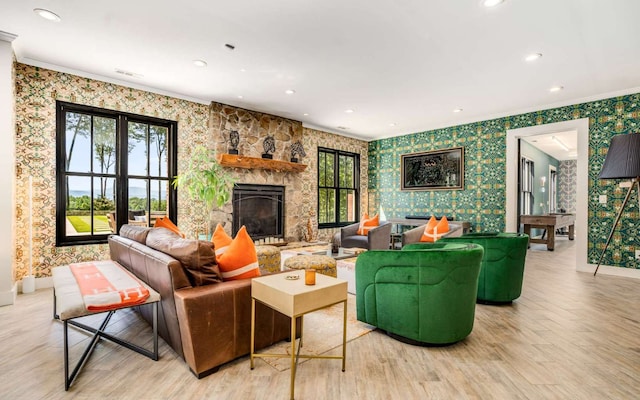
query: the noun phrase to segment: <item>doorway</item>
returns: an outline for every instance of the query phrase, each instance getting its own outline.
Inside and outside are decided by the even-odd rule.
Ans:
[[[576,253],[576,270],[592,271],[596,267],[587,263],[587,224],[588,220],[587,211],[588,181],[588,146],[589,128],[588,117],[575,120],[516,129],[507,130],[506,179],[506,209],[505,213],[506,231],[516,232],[518,227],[518,169],[519,162],[518,139],[538,135],[573,130],[577,130],[578,144],[576,190]]]

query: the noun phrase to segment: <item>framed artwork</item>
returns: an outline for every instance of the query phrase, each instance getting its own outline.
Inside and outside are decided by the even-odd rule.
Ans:
[[[464,189],[464,147],[457,147],[448,149],[408,154],[401,156],[401,190],[460,190]]]

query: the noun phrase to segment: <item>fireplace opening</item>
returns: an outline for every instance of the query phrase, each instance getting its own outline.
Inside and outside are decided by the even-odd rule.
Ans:
[[[239,229],[244,225],[252,239],[256,240],[268,237],[284,238],[284,198],[285,190],[284,186],[265,185],[243,184],[235,184],[233,191],[233,214],[232,223],[233,235],[235,236]]]

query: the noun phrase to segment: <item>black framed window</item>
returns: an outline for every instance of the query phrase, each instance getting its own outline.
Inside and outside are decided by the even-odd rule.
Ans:
[[[58,101],[56,116],[57,120],[56,133],[57,154],[56,167],[56,242],[57,246],[85,244],[104,243],[109,234],[118,232],[121,225],[128,223],[141,226],[152,226],[156,218],[166,215],[175,222],[177,214],[176,192],[170,184],[171,178],[177,174],[177,122]]]
[[[318,222],[320,228],[340,227],[356,222],[359,216],[360,190],[360,184],[359,180],[360,170],[359,154],[325,148],[318,148]]]
[[[533,189],[533,183],[535,178],[534,169],[534,162],[522,156],[521,161],[521,180],[520,203],[520,215],[529,215],[533,214],[533,202],[534,198]]]

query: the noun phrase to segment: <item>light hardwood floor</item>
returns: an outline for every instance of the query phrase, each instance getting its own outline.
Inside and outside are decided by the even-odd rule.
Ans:
[[[543,245],[536,245],[528,252],[523,295],[510,306],[478,305],[474,330],[466,340],[448,347],[417,347],[398,342],[377,330],[348,343],[347,370],[343,373],[337,360],[310,360],[299,366],[296,382],[296,399],[640,399],[640,280],[575,272],[575,243],[559,237],[554,253],[545,251]],[[64,391],[62,363],[62,324],[51,319],[52,290],[40,290],[33,294],[19,296],[15,305],[0,308],[0,399],[288,399],[290,371],[279,372],[261,360],[250,370],[247,356],[221,367],[218,373],[199,380],[190,373],[185,363],[161,340],[159,361],[155,362],[109,343],[102,342],[68,393]],[[150,329],[134,312],[118,312],[110,329],[148,345]],[[73,355],[78,356],[87,341],[86,335],[70,328]]]

